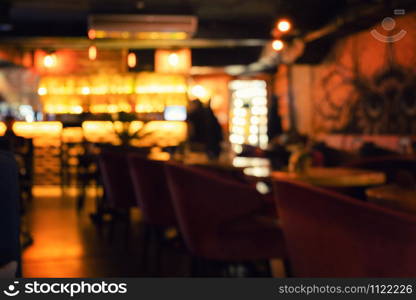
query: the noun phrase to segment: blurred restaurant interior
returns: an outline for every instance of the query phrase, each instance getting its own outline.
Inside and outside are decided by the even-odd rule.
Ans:
[[[416,277],[416,36],[416,2],[411,0],[90,0],[1,0],[0,5],[0,218],[0,277],[148,277]]]

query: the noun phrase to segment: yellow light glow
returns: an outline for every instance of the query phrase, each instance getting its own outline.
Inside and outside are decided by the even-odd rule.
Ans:
[[[38,90],[38,94],[39,96],[43,96],[47,94],[47,89],[44,87],[39,87]]]
[[[163,112],[165,107],[174,105],[178,106],[186,106],[188,101],[186,77],[182,75],[164,74],[141,72],[135,74],[131,73],[125,74],[105,74],[62,76],[43,76],[39,85],[38,93],[40,94],[44,112],[56,114],[71,114],[80,112],[80,107],[93,113],[114,113],[122,111],[130,112],[135,109],[138,112]]]
[[[162,85],[158,85],[154,84],[156,85],[141,86],[137,86],[135,90],[137,94],[148,94],[169,93],[185,93],[187,88],[183,85],[165,85],[167,86]]]
[[[91,29],[89,30],[88,31],[88,38],[92,40],[96,38],[96,30],[92,29]]]
[[[117,105],[113,104],[107,106],[107,110],[110,113],[114,113],[119,112],[119,109]],[[102,112],[106,112],[107,111],[102,111]]]
[[[188,35],[186,32],[177,32],[175,35],[176,39],[181,39],[179,40],[185,39],[189,36]]]
[[[2,122],[0,122],[0,134],[2,137],[5,133],[7,129],[6,125]]]
[[[183,40],[189,38],[188,33],[184,32],[158,32],[154,31],[150,32],[136,32],[132,31],[102,30],[98,30],[90,29],[88,32],[88,37],[91,41],[97,38],[119,38],[124,39],[135,38],[145,40]]]
[[[144,126],[144,123],[141,121],[132,121],[129,126],[129,130],[130,134],[133,134],[139,130]],[[119,121],[117,121],[113,123],[113,128],[118,132],[122,131],[123,129],[123,123]]]
[[[62,129],[62,123],[55,121],[49,121],[47,122],[18,122],[14,123],[13,127],[13,131],[18,135],[27,138],[39,137],[43,137],[60,136]]]
[[[283,19],[284,20],[280,20],[277,24],[277,29],[282,32],[288,32],[291,28],[292,26],[289,20]]]
[[[155,57],[155,70],[157,73],[182,74],[187,74],[192,66],[191,59],[191,51],[187,47],[183,49],[173,50],[175,51],[164,49],[160,49],[156,50]]]
[[[76,114],[80,114],[84,111],[83,110],[82,106],[77,105],[72,107],[71,108],[71,113]]]
[[[136,54],[131,52],[127,56],[127,63],[128,67],[133,68],[135,67],[137,63],[137,59]]]
[[[176,145],[182,141],[186,140],[187,130],[187,126],[186,122],[180,121],[152,121],[147,123],[143,131],[144,134],[152,132],[152,134],[133,143],[133,145],[140,146],[148,146],[156,144],[162,147],[173,145]]]
[[[124,32],[120,32],[122,33],[120,34],[122,38],[126,39],[130,38],[130,33],[125,31],[122,31]]]
[[[81,127],[65,127],[67,128],[63,128],[61,138],[62,136],[62,141],[63,141],[67,143],[73,142],[71,143],[77,143],[82,142],[83,138],[83,132]]]
[[[57,59],[55,54],[46,54],[43,60],[44,67],[49,68],[55,67],[57,63]]]
[[[284,47],[284,42],[281,40],[274,40],[272,43],[272,48],[276,51],[281,51]]]
[[[176,67],[179,63],[179,57],[177,53],[172,53],[170,54],[169,54],[168,58],[168,62],[171,66]]]
[[[96,30],[95,33],[95,37],[98,38],[105,38],[106,36],[106,35],[105,31],[100,30]]]
[[[97,47],[94,45],[93,45],[88,48],[88,56],[90,60],[95,60],[97,57]]]
[[[116,139],[114,131],[113,123],[110,121],[85,121],[82,123],[82,127],[86,140],[93,142],[108,142],[113,143]]]
[[[155,32],[151,32],[149,36],[151,40],[152,39],[158,39],[159,37],[159,33]]]
[[[203,101],[205,101],[209,100],[210,96],[210,94],[207,89],[200,85],[194,85],[190,90],[191,96],[193,96]]]
[[[88,87],[82,87],[81,91],[82,95],[89,95],[90,93],[90,88]]]

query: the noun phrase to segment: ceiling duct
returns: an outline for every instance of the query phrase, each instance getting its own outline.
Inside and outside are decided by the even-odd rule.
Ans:
[[[106,15],[90,15],[88,21],[89,31],[93,30],[96,38],[121,38],[144,39],[189,39],[194,35],[197,29],[197,17],[186,15],[123,15]]]

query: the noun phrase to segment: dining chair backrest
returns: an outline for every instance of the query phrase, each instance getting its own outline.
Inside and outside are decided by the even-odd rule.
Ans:
[[[275,180],[274,185],[276,199],[291,266],[291,274],[296,277],[416,277],[416,218],[410,215],[398,213],[336,193],[302,183],[286,180]]]
[[[168,163],[166,169],[169,186],[171,192],[173,203],[180,229],[186,244],[191,253],[198,256],[209,257],[213,253],[218,251],[219,243],[217,239],[217,235],[223,225],[232,220],[246,214],[249,214],[257,210],[263,203],[261,196],[254,188],[237,182],[232,180],[222,178],[209,172],[205,172],[199,168],[195,168]]]
[[[168,186],[164,167],[165,163],[161,161],[150,160],[140,155],[130,153],[128,156],[128,161],[130,173],[132,180],[137,202],[141,209],[143,216],[145,222],[155,225],[172,225],[176,223],[176,219]]]
[[[127,160],[127,153],[120,151],[107,151],[100,152],[99,159],[99,166],[105,191],[107,200],[113,207],[120,208],[129,208],[137,205],[135,199],[133,186],[129,171]]]

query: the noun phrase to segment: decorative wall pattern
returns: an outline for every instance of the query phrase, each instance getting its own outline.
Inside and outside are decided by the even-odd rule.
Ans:
[[[410,50],[416,47],[416,15],[410,15],[397,20],[398,28],[406,28],[407,33],[403,40],[392,43],[384,43],[372,38],[370,31],[360,33],[338,42],[326,63],[313,69],[314,83],[312,90],[313,112],[314,110],[312,126],[314,133],[366,134],[375,135],[385,134],[402,135],[416,135],[416,54]]]

